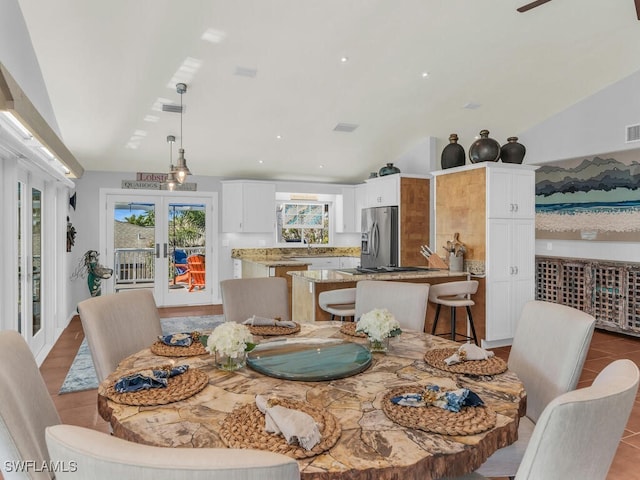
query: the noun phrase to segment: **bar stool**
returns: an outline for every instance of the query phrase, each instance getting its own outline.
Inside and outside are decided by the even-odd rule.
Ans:
[[[450,333],[452,341],[456,341],[456,336],[460,336],[469,340],[473,340],[477,346],[478,341],[473,321],[470,307],[475,304],[470,295],[475,294],[478,287],[478,281],[473,280],[469,281],[460,281],[431,285],[429,292],[429,300],[436,305],[436,309],[434,321],[431,334],[443,336]],[[442,305],[450,307],[451,313],[451,331],[444,334],[435,334],[440,310]],[[456,333],[456,307],[466,307],[467,315],[472,334],[471,338],[465,334]]]
[[[347,317],[355,317],[355,310],[356,288],[346,288],[342,289],[332,290],[319,293],[318,298],[319,307],[323,310],[331,314],[331,320],[334,320],[335,316],[339,316],[343,320]]]

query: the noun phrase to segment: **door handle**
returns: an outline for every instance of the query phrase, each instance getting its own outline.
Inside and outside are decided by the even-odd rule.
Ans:
[[[376,257],[377,259],[379,248],[379,230],[377,222],[375,222],[372,230],[373,244],[373,251],[374,257]]]
[[[163,257],[166,258],[167,258],[168,254],[168,244],[166,243],[164,243],[164,248]]]
[[[155,248],[155,254],[156,258],[160,258],[160,247],[159,243],[156,243]]]

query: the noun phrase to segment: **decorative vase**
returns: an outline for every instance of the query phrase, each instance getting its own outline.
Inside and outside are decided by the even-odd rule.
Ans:
[[[452,133],[449,137],[450,143],[444,147],[441,156],[441,165],[443,169],[446,169],[465,165],[465,151],[463,147],[457,143],[458,139],[458,134]]]
[[[389,348],[389,337],[387,337],[382,340],[376,340],[369,338],[369,350],[373,353],[386,353]]]
[[[472,163],[487,162],[496,162],[500,157],[500,150],[501,148],[499,142],[489,137],[489,130],[482,130],[479,132],[480,138],[474,141],[469,148],[469,158]]]
[[[217,368],[227,371],[234,371],[244,367],[246,362],[246,352],[241,352],[238,356],[234,358],[230,356],[222,354],[216,351],[215,354],[215,361]]]
[[[526,153],[526,149],[524,145],[518,143],[518,137],[508,137],[506,144],[501,147],[500,157],[503,163],[521,164]]]
[[[384,176],[392,174],[400,173],[400,169],[397,167],[392,164],[394,163],[387,163],[386,166],[381,168],[378,172],[379,176]]]

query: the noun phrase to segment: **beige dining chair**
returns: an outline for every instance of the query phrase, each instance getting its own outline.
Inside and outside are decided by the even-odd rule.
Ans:
[[[87,339],[97,377],[100,382],[115,370],[120,361],[126,357],[152,344],[162,332],[160,319],[152,291],[147,289],[141,289],[90,298],[79,303],[78,310],[84,333]]]
[[[589,387],[564,393],[549,403],[540,416],[515,476],[515,480],[604,480],[608,473],[635,401],[640,375],[639,369],[632,360],[625,359],[614,361],[604,368]],[[458,478],[455,480],[479,480],[488,478],[475,472]]]
[[[222,296],[223,312],[226,321],[241,323],[255,315],[268,318],[279,318],[284,321],[290,321],[289,300],[289,294],[286,279],[279,277],[267,277],[265,278],[249,278],[224,280],[220,282]]]
[[[275,453],[247,449],[207,448],[187,448],[181,449],[154,447],[129,442],[87,428],[60,424],[60,419],[34,358],[22,336],[14,331],[1,331],[0,337],[0,406],[0,471],[5,480],[39,480],[84,479],[103,480],[121,478],[141,480],[197,480],[202,479],[225,480],[298,480],[300,476],[298,464],[294,459]],[[42,465],[51,466],[50,470]]]
[[[356,283],[356,296],[355,309],[356,321],[365,313],[377,308],[386,308],[398,321],[402,328],[423,332],[424,330],[427,309],[429,289],[429,283],[414,283],[395,281],[362,280]]]
[[[526,416],[521,418],[518,430],[518,439],[515,443],[497,451],[476,471],[481,474],[490,477],[513,477],[522,459],[535,425],[543,410],[554,398],[576,388],[591,341],[596,321],[591,315],[570,307],[548,302],[534,300],[526,303],[521,314],[508,358],[508,368],[517,374],[524,385],[527,393],[527,407]]]
[[[318,296],[318,304],[321,309],[331,314],[331,320],[334,320],[335,316],[339,316],[343,320],[346,318],[355,316],[355,310],[356,288],[342,288],[344,289],[339,289],[320,292]]]

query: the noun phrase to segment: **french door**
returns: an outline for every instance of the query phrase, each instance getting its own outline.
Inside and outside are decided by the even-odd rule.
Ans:
[[[160,194],[139,193],[126,190],[122,193],[105,193],[106,214],[103,229],[106,248],[104,258],[100,257],[99,262],[113,270],[112,276],[103,282],[108,293],[141,288],[153,289],[156,304],[163,306],[213,303],[213,286],[216,278],[217,266],[213,245],[217,223],[214,217],[214,196],[202,194],[193,195],[182,192],[164,192]]]
[[[43,280],[42,272],[43,258],[43,235],[44,181],[25,171],[19,171],[16,191],[17,223],[17,243],[18,247],[17,264],[17,272],[18,278],[17,287],[18,315],[17,322],[18,330],[23,336],[29,345],[32,352],[36,355],[41,351],[45,344],[46,334],[44,322],[48,320],[42,308]]]

